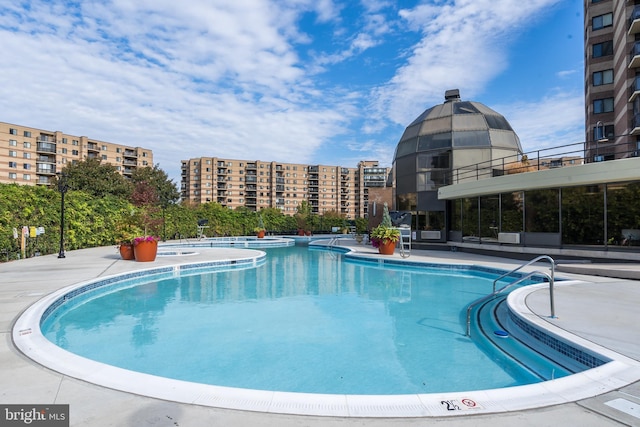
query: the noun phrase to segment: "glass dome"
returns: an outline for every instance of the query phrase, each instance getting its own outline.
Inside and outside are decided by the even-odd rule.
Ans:
[[[396,148],[394,160],[406,156],[421,152],[436,150],[448,150],[482,148],[495,148],[503,150],[511,150],[521,153],[522,149],[518,137],[506,119],[500,114],[481,103],[461,100],[457,90],[446,91],[444,103],[427,109],[406,128]]]

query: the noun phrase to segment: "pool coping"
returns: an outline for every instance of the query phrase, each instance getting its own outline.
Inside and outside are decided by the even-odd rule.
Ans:
[[[557,330],[527,308],[524,300],[529,292],[535,292],[540,285],[532,285],[517,291],[517,299],[509,302],[527,320],[568,340],[576,342],[611,359],[610,363],[567,377],[531,385],[477,391],[400,395],[335,395],[263,391],[206,385],[164,378],[121,369],[80,357],[61,349],[44,338],[39,329],[40,320],[45,310],[65,292],[110,277],[106,276],[63,287],[39,300],[23,313],[12,328],[13,341],[17,348],[30,358],[50,369],[66,375],[116,390],[182,403],[222,408],[285,414],[351,417],[392,417],[396,418],[464,415],[508,412],[572,402],[618,389],[640,379],[640,363],[562,330]],[[178,263],[168,267],[173,268],[190,263]],[[569,281],[563,287],[576,282]],[[145,271],[158,270],[154,268]]]

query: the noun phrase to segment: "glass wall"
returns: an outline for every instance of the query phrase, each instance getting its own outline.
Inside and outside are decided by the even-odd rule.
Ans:
[[[480,237],[485,241],[497,241],[499,228],[500,214],[500,199],[499,195],[494,195],[490,196],[484,196],[480,197]]]
[[[462,226],[462,234],[463,240],[471,241],[478,240],[479,235],[478,224],[479,219],[478,198],[466,198],[462,200],[462,216],[461,220]]]
[[[461,232],[463,242],[476,242],[480,240],[486,243],[495,242],[499,232],[554,233],[561,237],[561,246],[572,246],[632,247],[640,251],[640,181],[638,182],[582,186],[509,193],[451,200],[450,231]],[[421,212],[420,227],[433,226],[445,220],[441,213]]]
[[[500,231],[505,232],[516,233],[524,231],[523,220],[524,222],[524,192],[520,191],[517,192],[501,194],[501,216]]]
[[[621,184],[607,186],[607,241],[609,245],[632,246],[640,246],[640,182]]]
[[[563,244],[570,245],[604,245],[604,185],[589,186],[572,187],[562,188],[562,238]]]
[[[524,196],[525,200],[525,231],[532,233],[559,233],[559,189],[545,189],[541,190],[526,191]]]

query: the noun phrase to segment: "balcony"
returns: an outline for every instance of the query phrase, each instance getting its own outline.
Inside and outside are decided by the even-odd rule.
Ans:
[[[631,125],[632,130],[629,135],[640,135],[640,114],[635,114],[632,120],[632,127]]]
[[[629,26],[628,35],[631,35],[630,36],[635,34],[640,33],[640,5],[635,5],[632,13],[629,20]]]
[[[87,146],[87,150],[90,151],[100,151],[99,148],[98,144],[94,143],[88,143]]]
[[[39,176],[37,182],[38,185],[49,185],[53,184],[53,180],[51,177],[45,176]]]
[[[631,48],[630,56],[630,60],[628,68],[630,69],[632,68],[636,68],[640,67],[640,40],[639,42],[635,42],[632,49]]]
[[[56,171],[56,169],[55,165],[43,164],[36,163],[36,172],[37,174],[50,175],[55,175]]]
[[[640,76],[636,76],[634,79],[632,84],[629,89],[630,97],[628,102],[631,103],[640,95]]]
[[[137,158],[137,154],[136,154],[135,150],[127,149],[126,148],[123,154],[124,157],[130,157]]]
[[[37,162],[42,163],[48,163],[55,164],[56,162],[55,156],[45,156],[39,155],[36,160]]]
[[[36,151],[38,152],[51,153],[55,154],[56,152],[56,145],[55,143],[45,142],[38,142],[37,144]]]

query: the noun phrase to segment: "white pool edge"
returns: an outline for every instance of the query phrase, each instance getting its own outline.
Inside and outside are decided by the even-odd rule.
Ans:
[[[350,417],[435,417],[507,412],[568,403],[606,393],[640,380],[640,363],[569,333],[548,323],[530,311],[525,303],[526,295],[539,289],[541,285],[532,285],[512,292],[508,301],[510,308],[531,323],[560,337],[565,341],[575,343],[603,356],[612,361],[599,367],[559,379],[530,385],[477,391],[398,395],[340,395],[276,392],[207,385],[165,378],[114,367],[75,355],[53,344],[42,335],[39,322],[48,307],[69,291],[106,278],[102,277],[62,288],[44,297],[25,310],[14,323],[12,336],[15,346],[30,359],[60,374],[108,388],[149,397],[189,404],[231,409],[285,414]],[[571,286],[570,281],[562,286]]]

